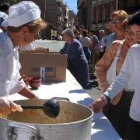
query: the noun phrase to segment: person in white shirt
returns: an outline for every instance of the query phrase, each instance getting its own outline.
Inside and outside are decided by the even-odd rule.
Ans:
[[[7,15],[3,12],[0,11],[0,32],[3,32],[4,27],[1,26],[1,23],[9,16]]]
[[[1,23],[8,18],[8,13],[10,5],[6,2],[2,2],[4,3],[1,3],[0,8],[0,32],[5,31],[5,28],[1,26]]]
[[[22,109],[16,104],[8,99],[8,95],[12,94],[17,93],[31,99],[36,98],[37,98],[35,94],[25,86],[25,84],[19,72],[20,68],[21,68],[19,60],[18,48],[22,46],[26,46],[30,43],[35,40],[37,35],[38,35],[40,30],[46,27],[46,25],[44,21],[40,18],[41,13],[39,7],[34,3],[30,1],[23,1],[19,3],[14,5],[9,8],[9,15],[7,19],[2,22],[2,26],[7,27],[7,31],[5,32],[1,32],[0,35],[0,114],[10,113],[12,111],[21,111]]]
[[[134,86],[135,93],[134,94],[131,104],[129,114],[129,119],[127,120],[127,124],[125,138],[123,139],[128,140],[139,140],[140,138],[140,109],[139,105],[140,101],[140,64],[139,66],[140,60],[140,18],[140,11],[139,11],[135,13],[129,18],[128,24],[130,27],[137,40],[138,44],[133,45],[128,51],[127,55],[121,70],[120,73],[115,80],[106,91],[102,96],[93,103],[92,103],[91,107],[95,113],[97,113],[103,108],[106,103],[111,101],[127,84],[130,79],[132,79]]]
[[[93,71],[94,74],[95,67],[96,62],[97,63],[99,56],[98,52],[95,47],[99,42],[99,41],[98,37],[94,34],[94,30],[92,29],[90,29],[89,32],[89,36],[92,43],[91,57],[91,62],[92,68],[90,68],[91,72]]]
[[[0,12],[0,32],[6,31],[5,30],[5,28],[1,26],[2,22],[8,18],[8,15],[5,13],[1,11]]]
[[[92,51],[90,51],[92,47],[92,43],[89,37],[87,36],[88,34],[87,30],[84,29],[83,32],[82,36],[79,40],[80,43],[82,44],[84,52],[88,62],[88,64],[90,64],[91,52]]]
[[[95,47],[96,51],[97,50],[99,54],[99,58],[97,59],[101,59],[101,58],[103,55],[104,49],[104,45],[103,47],[104,43],[105,31],[106,30],[99,30],[99,41],[97,45]]]

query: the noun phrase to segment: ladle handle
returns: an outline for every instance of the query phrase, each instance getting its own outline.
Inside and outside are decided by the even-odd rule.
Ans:
[[[65,101],[69,102],[71,101],[67,98],[63,97],[54,97],[50,99],[59,100],[67,100]]]
[[[24,109],[43,109],[43,106],[20,106]]]

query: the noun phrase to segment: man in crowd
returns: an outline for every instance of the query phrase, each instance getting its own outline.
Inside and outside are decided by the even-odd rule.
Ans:
[[[78,40],[74,38],[74,34],[72,30],[70,29],[65,29],[62,33],[63,37],[65,41],[66,42],[64,46],[60,51],[62,54],[65,54],[69,57],[67,58],[68,64],[68,68],[73,75],[76,79],[81,85],[84,88],[88,88],[89,86],[90,75],[89,74],[89,68],[87,60],[84,53],[83,48],[81,44]]]

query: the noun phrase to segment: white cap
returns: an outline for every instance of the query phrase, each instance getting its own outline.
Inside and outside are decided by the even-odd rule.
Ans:
[[[30,22],[40,18],[41,12],[39,8],[34,2],[30,1],[23,1],[19,3],[11,6],[9,9],[9,15],[7,20],[3,22],[2,21],[2,26],[7,27],[9,26],[18,27]]]

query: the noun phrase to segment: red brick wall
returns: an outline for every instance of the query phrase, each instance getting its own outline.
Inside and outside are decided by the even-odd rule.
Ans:
[[[107,19],[110,15],[111,14],[110,11],[111,13],[110,8],[112,4],[113,6],[113,11],[117,10],[116,9],[116,0],[112,1],[114,2],[108,2],[103,4],[99,6],[98,5],[99,13],[99,20],[102,19],[103,7],[104,5],[105,11],[105,19]]]
[[[116,0],[114,0],[110,2],[103,1],[105,2],[93,8],[93,15],[92,20],[93,18],[92,22],[93,20],[93,24],[100,23],[104,22],[102,21],[103,19],[103,12],[105,11],[105,19],[108,19],[110,15],[111,11],[112,13],[111,8],[111,4],[112,6],[112,10],[115,11],[116,9]],[[97,17],[96,16],[96,11],[98,11],[98,21],[96,21]],[[104,8],[104,11],[103,10]]]
[[[101,21],[102,20],[103,12],[103,5],[102,4],[97,7],[98,13],[98,21]]]
[[[96,8],[93,8],[93,19],[92,17],[93,21],[91,22],[96,22]]]

